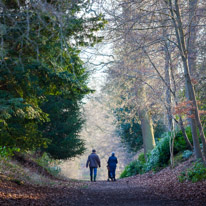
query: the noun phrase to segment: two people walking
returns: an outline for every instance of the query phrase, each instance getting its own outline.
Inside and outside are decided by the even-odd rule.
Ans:
[[[94,149],[93,149],[91,154],[89,155],[87,160],[86,167],[88,167],[89,165],[90,171],[90,180],[96,182],[97,170],[98,167],[101,167],[101,164],[99,156],[96,154],[96,150]],[[112,154],[109,158],[107,163],[109,164],[107,165],[108,171],[108,182],[110,178],[112,181],[116,181],[115,176],[116,166],[118,162],[114,152],[112,152]]]

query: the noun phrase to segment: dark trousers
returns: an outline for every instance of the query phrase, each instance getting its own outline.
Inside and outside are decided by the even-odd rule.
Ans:
[[[112,167],[110,167],[110,171],[109,171],[110,173],[110,177],[113,179],[115,179],[115,174],[116,168]]]
[[[98,169],[94,167],[90,167],[90,172],[91,182],[93,177],[94,177],[94,181],[96,181],[97,170]],[[93,176],[93,174],[94,174],[94,175]]]

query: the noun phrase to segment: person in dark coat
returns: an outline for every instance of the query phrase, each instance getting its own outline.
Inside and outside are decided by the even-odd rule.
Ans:
[[[101,167],[100,159],[98,155],[97,156],[96,151],[97,150],[93,149],[91,154],[88,157],[87,164],[86,162],[86,167],[88,167],[89,165],[90,171],[90,180],[96,182],[97,170],[98,167]],[[94,180],[93,178],[94,176]]]
[[[112,152],[112,154],[109,158],[107,163],[108,163],[109,170],[111,179],[113,180],[111,181],[116,181],[115,176],[116,166],[118,162],[117,157],[116,157],[114,152]]]

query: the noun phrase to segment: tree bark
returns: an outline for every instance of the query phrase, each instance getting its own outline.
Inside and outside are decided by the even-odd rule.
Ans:
[[[188,62],[191,76],[193,77],[191,78],[195,78],[196,68],[196,58],[197,54],[196,43],[196,38],[197,38],[196,34],[197,30],[197,26],[198,20],[196,14],[198,0],[189,0],[189,27],[188,34],[189,32],[188,43]]]
[[[140,120],[141,118],[141,126],[143,137],[144,153],[146,158],[146,154],[150,151],[155,147],[155,141],[154,136],[153,125],[152,120],[148,112],[144,110],[142,110],[140,116],[141,114]]]
[[[142,95],[142,100],[143,106],[140,112],[140,116],[141,126],[143,138],[144,152],[145,157],[146,159],[146,154],[150,151],[155,147],[155,143],[153,127],[153,123],[151,117],[149,113],[146,109],[145,105],[146,101],[145,87],[143,84],[142,88],[142,92],[141,97]]]
[[[172,104],[172,100],[170,90],[171,86],[170,75],[169,68],[170,64],[169,59],[170,61],[169,54],[169,46],[167,40],[165,39],[164,51],[165,55],[165,68],[164,66],[165,74],[165,81],[167,84],[166,93],[166,97],[167,113],[168,129],[170,131],[174,130],[173,129],[173,125],[172,110],[171,108]],[[166,31],[164,28],[163,32],[164,38],[166,35]]]

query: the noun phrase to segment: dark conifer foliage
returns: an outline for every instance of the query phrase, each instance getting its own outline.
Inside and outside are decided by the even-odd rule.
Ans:
[[[0,40],[1,44],[0,55],[0,145],[8,147],[17,147],[23,150],[35,149],[49,146],[46,150],[56,158],[68,158],[82,153],[84,149],[84,143],[79,139],[77,134],[80,130],[83,122],[80,111],[82,98],[91,91],[87,86],[87,79],[88,75],[79,56],[80,50],[80,46],[92,46],[103,38],[97,36],[95,32],[104,27],[105,22],[101,14],[97,14],[87,15],[86,10],[91,7],[89,1],[43,1],[5,0],[0,2]]]

